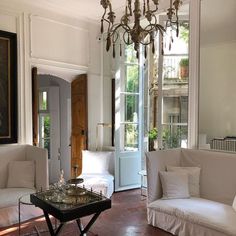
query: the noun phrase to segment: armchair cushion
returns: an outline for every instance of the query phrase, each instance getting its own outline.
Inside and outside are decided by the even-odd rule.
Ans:
[[[7,188],[25,188],[34,189],[35,187],[35,165],[34,161],[11,161],[10,163],[9,161],[8,171],[8,175]]]
[[[113,153],[114,152],[100,151],[93,151],[83,150],[82,153],[82,174],[109,174],[109,163],[112,157]]]

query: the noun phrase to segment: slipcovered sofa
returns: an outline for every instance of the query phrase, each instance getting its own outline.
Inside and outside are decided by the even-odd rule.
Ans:
[[[207,150],[174,149],[172,150],[163,150],[146,153],[147,177],[147,187],[148,191],[147,202],[147,214],[148,224],[158,227],[175,235],[184,236],[198,236],[202,235],[207,236],[236,236],[236,218],[235,199],[236,191],[236,154],[211,151]],[[178,198],[169,199],[163,198],[162,181],[160,173],[166,170],[167,166],[184,167],[200,167],[200,197]],[[231,206],[234,200],[234,208]]]
[[[24,195],[29,196],[29,194],[39,190],[48,188],[48,159],[47,150],[29,145],[21,145],[16,144],[12,145],[1,145],[0,148],[0,227],[5,227],[13,224],[18,223],[18,201],[20,197]],[[21,221],[24,221],[42,214],[41,210],[33,206],[23,205],[22,203],[21,210]]]

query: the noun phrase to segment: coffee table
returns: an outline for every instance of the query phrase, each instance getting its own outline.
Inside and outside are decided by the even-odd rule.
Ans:
[[[31,202],[37,207],[41,208],[43,210],[50,234],[53,236],[58,235],[65,223],[69,221],[76,220],[81,236],[86,234],[90,228],[97,219],[101,213],[101,212],[111,208],[111,199],[109,199],[100,194],[96,193],[91,190],[88,190],[84,188],[77,187],[73,187],[65,190],[49,190],[42,192],[31,194],[30,197]],[[58,227],[55,231],[52,226],[52,223],[49,217],[49,214],[53,216],[61,222]],[[89,215],[93,215],[87,225],[83,228],[80,218],[84,217]]]

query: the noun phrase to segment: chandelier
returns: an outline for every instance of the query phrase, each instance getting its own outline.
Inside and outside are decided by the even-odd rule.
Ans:
[[[169,0],[170,2],[169,8],[167,10],[167,20],[164,26],[160,25],[155,14],[157,13],[159,4],[159,0],[152,0],[152,4],[150,4],[150,0],[134,0],[134,5],[132,9],[132,0],[126,0],[125,11],[124,15],[121,18],[119,23],[115,24],[115,12],[113,12],[112,7],[111,0],[101,0],[101,4],[104,9],[101,21],[101,33],[104,34],[104,22],[108,23],[107,24],[106,48],[107,52],[112,46],[113,50],[113,58],[116,55],[115,50],[115,45],[118,40],[120,43],[120,57],[122,53],[121,41],[128,45],[134,44],[134,48],[137,53],[137,59],[139,56],[139,45],[141,44],[145,46],[144,54],[146,58],[147,52],[146,45],[152,45],[152,52],[155,53],[155,37],[160,33],[162,37],[162,54],[163,52],[163,36],[169,26],[172,29],[176,30],[176,36],[178,37],[179,32],[179,28],[178,11],[181,4],[181,0]],[[141,25],[141,21],[146,18],[146,22],[145,26]],[[173,40],[173,38],[171,34],[169,49]]]

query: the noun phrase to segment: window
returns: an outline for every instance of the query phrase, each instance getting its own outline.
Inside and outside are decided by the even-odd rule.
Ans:
[[[187,143],[188,103],[188,37],[189,25],[188,21],[182,21],[180,24],[180,35],[178,38],[174,35],[172,35],[174,38],[174,43],[172,44],[170,49],[165,49],[163,57],[162,88],[162,139],[163,143],[162,144],[163,148],[168,148],[187,147]],[[168,41],[169,36],[166,36],[164,40]],[[169,31],[167,35],[172,34]]]
[[[48,156],[50,159],[50,121],[48,97],[48,91],[46,90],[41,90],[43,91],[39,91],[39,146],[48,150]]]
[[[171,33],[170,29],[167,30],[167,34],[165,34],[163,40],[164,44],[164,52],[162,55],[162,44],[157,41],[156,44],[159,45],[159,49],[153,57],[152,62],[153,67],[157,70],[150,74],[149,92],[150,96],[150,130],[155,127],[158,129],[158,148],[168,148],[187,147],[188,125],[188,88],[189,84],[188,67],[188,46],[189,24],[188,20],[181,20],[179,37],[176,37],[175,32]],[[171,34],[174,42],[170,46],[169,42]]]

